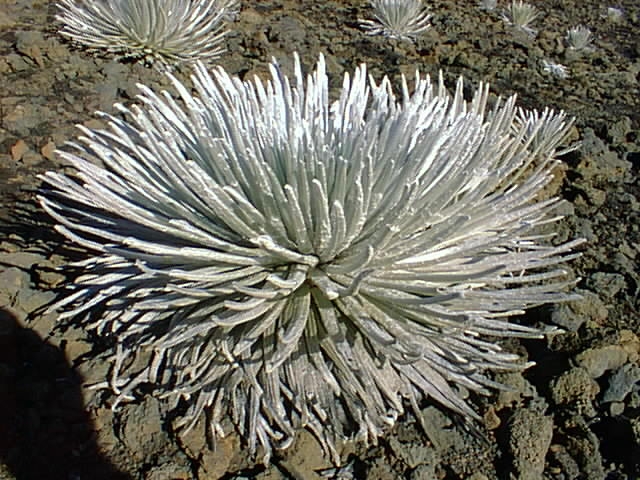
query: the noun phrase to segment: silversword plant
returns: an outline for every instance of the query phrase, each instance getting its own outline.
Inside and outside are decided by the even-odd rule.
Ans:
[[[620,8],[616,7],[608,7],[606,11],[606,16],[605,14],[606,19],[610,21],[615,23],[619,22],[623,19],[624,15],[624,11]]]
[[[211,0],[207,1],[187,0],[59,0],[60,13],[56,17],[63,25],[60,34],[92,49],[102,49],[164,68],[198,60],[209,62],[219,58],[224,51],[222,41],[225,34],[225,21],[232,17],[239,7],[239,0]]]
[[[554,77],[561,79],[565,79],[569,77],[569,73],[568,68],[564,65],[549,60],[543,59],[542,64],[543,70],[548,73]]]
[[[421,0],[370,0],[370,3],[374,10],[374,20],[360,20],[361,25],[369,35],[383,35],[390,38],[409,41],[413,41],[430,27],[429,21],[431,17]]]
[[[593,36],[591,31],[585,26],[580,25],[575,27],[568,29],[565,38],[568,48],[572,50],[588,52],[592,49],[591,45]]]
[[[198,63],[193,78],[194,92],[171,76],[178,98],[141,86],[140,106],[118,108],[129,120],[100,113],[109,126],[106,130],[82,128],[83,135],[58,154],[74,168],[70,174],[49,172],[42,177],[47,186],[39,200],[64,236],[96,253],[77,265],[84,271],[54,308],[100,334],[114,339],[113,372],[108,382],[118,402],[131,400],[144,390],[154,392],[185,412],[177,427],[191,428],[206,410],[214,434],[225,435],[224,420],[230,417],[252,452],[262,451],[267,462],[273,447],[286,448],[303,426],[313,432],[335,461],[340,462],[337,444],[347,438],[374,442],[409,406],[415,413],[425,397],[469,418],[479,418],[456,387],[484,394],[499,386],[489,377],[494,370],[522,370],[531,364],[502,349],[495,339],[507,337],[540,337],[546,332],[508,320],[532,306],[575,298],[565,290],[573,284],[560,264],[570,259],[579,240],[553,246],[550,235],[538,229],[559,219],[553,212],[560,199],[543,196],[572,123],[562,113],[527,111],[517,108],[513,97],[488,107],[489,86],[481,84],[470,101],[464,101],[462,79],[451,96],[440,81],[416,74],[413,94],[403,77],[401,95],[396,98],[386,77],[378,84],[368,77],[365,64],[346,76],[336,101],[330,101],[324,57],[305,79],[297,55],[291,80],[274,62],[271,82],[244,82],[217,67],[212,73]]]
[[[537,34],[537,30],[531,27],[531,23],[539,16],[539,12],[537,11],[536,7],[521,0],[513,0],[507,10],[502,15],[504,21],[516,29],[524,32],[531,36],[535,36]]]
[[[493,11],[496,9],[497,5],[497,0],[478,0],[477,4],[480,9],[488,11]]]

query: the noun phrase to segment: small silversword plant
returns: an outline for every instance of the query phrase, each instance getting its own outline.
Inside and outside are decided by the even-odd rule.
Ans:
[[[223,420],[230,417],[254,454],[261,448],[266,462],[273,447],[286,448],[299,428],[309,428],[338,463],[337,443],[349,437],[372,442],[410,406],[414,412],[427,397],[467,417],[478,418],[456,387],[486,394],[498,385],[489,378],[492,371],[525,369],[529,364],[500,348],[496,337],[540,337],[546,332],[508,320],[531,306],[575,298],[564,290],[573,284],[560,264],[572,258],[578,240],[554,246],[538,228],[559,219],[551,212],[560,200],[540,194],[552,179],[559,145],[565,141],[571,124],[563,113],[527,111],[517,108],[513,97],[488,107],[489,86],[481,84],[470,101],[464,101],[462,79],[451,96],[440,82],[416,74],[413,94],[403,77],[401,95],[396,98],[386,77],[379,84],[367,76],[366,65],[345,76],[337,101],[330,101],[324,57],[305,81],[297,55],[291,80],[274,62],[271,82],[244,82],[217,67],[211,74],[198,63],[193,78],[195,93],[171,76],[180,99],[141,86],[140,106],[118,107],[129,119],[100,114],[110,124],[107,130],[81,128],[84,134],[58,154],[74,168],[70,174],[47,172],[41,205],[58,223],[58,231],[96,254],[77,265],[84,270],[54,308],[115,341],[110,386],[117,395],[116,402],[132,400],[144,388],[182,407],[181,427],[191,428],[206,410],[214,434],[224,436]]]
[[[555,62],[549,60],[543,59],[542,64],[543,71],[549,74],[554,77],[561,79],[566,79],[569,77],[569,73],[568,69],[565,65]]]
[[[623,19],[624,15],[624,11],[620,8],[616,7],[608,7],[606,11],[606,13],[605,18],[610,21],[615,23],[619,22]]]
[[[592,50],[592,42],[593,36],[591,30],[584,26],[580,25],[569,29],[568,28],[565,39],[568,48],[572,50],[579,51],[588,52]]]
[[[497,5],[497,0],[478,0],[477,4],[480,9],[488,11],[493,11],[496,9]]]
[[[374,10],[374,20],[360,20],[360,24],[369,35],[383,35],[390,38],[409,41],[413,41],[430,27],[429,21],[431,16],[423,5],[422,0],[370,0],[370,3]]]
[[[239,6],[239,0],[210,0],[206,1],[188,0],[59,0],[60,13],[56,17],[63,25],[60,34],[92,49],[103,49],[125,57],[137,59],[162,68],[175,66],[185,62],[190,63],[198,60],[208,62],[215,60],[224,52],[221,44],[225,31],[225,21],[233,17]]]
[[[537,30],[530,26],[531,24],[539,15],[536,7],[521,0],[513,0],[507,10],[503,12],[502,16],[504,21],[517,30],[520,30],[531,36],[535,36],[537,34]]]

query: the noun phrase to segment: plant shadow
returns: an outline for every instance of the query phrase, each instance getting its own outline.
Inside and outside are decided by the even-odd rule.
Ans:
[[[84,406],[81,390],[82,379],[72,370],[61,350],[43,339],[31,329],[23,327],[11,310],[0,307],[0,465],[0,478],[5,478],[2,473],[12,475],[16,480],[55,479],[125,480],[131,477],[115,468],[101,453],[95,439],[94,425]]]

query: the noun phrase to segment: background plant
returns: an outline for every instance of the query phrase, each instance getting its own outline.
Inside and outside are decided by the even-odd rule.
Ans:
[[[225,21],[230,19],[239,7],[239,0],[210,0],[206,1],[186,0],[60,0],[59,6],[60,12],[55,18],[63,24],[60,34],[91,49],[102,49],[162,67],[170,67],[197,60],[208,62],[216,60],[224,51],[222,41],[225,34]]]

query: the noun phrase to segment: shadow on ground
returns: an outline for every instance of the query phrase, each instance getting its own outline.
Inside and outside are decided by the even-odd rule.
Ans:
[[[0,479],[11,478],[18,480],[82,480],[123,480],[131,478],[119,471],[102,456],[94,439],[94,426],[84,406],[81,393],[81,379],[69,366],[62,351],[44,340],[30,329],[21,327],[16,317],[8,309],[0,308]]]

